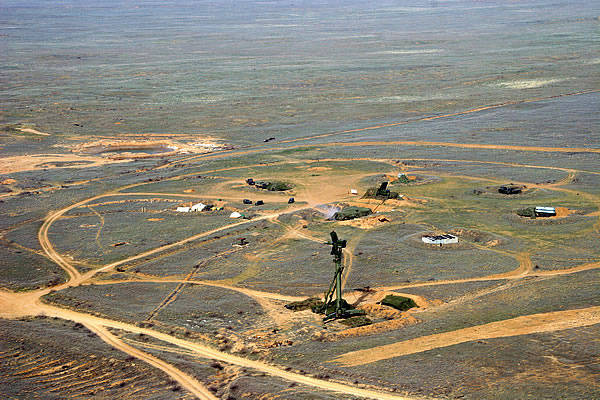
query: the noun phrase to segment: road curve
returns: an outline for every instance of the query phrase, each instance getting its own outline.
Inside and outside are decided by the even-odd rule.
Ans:
[[[40,303],[39,306],[41,314],[81,323],[94,329],[100,327],[118,329],[137,334],[144,334],[188,350],[199,356],[210,359],[214,359],[231,364],[253,369],[294,382],[323,390],[327,390],[348,395],[379,400],[415,400],[419,398],[403,396],[387,392],[360,388],[336,382],[316,378],[285,370],[280,367],[219,351],[211,347],[198,343],[178,338],[164,333],[123,322],[106,319],[75,311]]]
[[[124,343],[114,335],[101,325],[87,322],[83,324],[91,331],[95,333],[104,341],[111,346],[125,353],[149,364],[154,367],[163,371],[180,384],[199,399],[204,400],[219,400],[207,388],[195,379],[169,364],[153,356]]]

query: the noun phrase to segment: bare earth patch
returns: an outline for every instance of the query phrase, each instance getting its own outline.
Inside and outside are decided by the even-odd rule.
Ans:
[[[103,138],[74,145],[69,147],[72,152],[87,154],[98,154],[111,159],[138,159],[169,156],[181,154],[199,154],[212,152],[227,147],[214,138],[207,138],[197,139],[192,136],[173,138],[169,136],[159,136],[145,135],[142,137],[112,138]]]
[[[25,133],[29,133],[42,136],[50,136],[50,134],[43,132],[30,128],[16,128],[20,131]]]
[[[81,168],[84,162],[86,167],[94,167],[116,162],[115,160],[110,160],[102,157],[94,156],[82,156],[71,154],[36,154],[35,156],[31,155],[5,157],[0,159],[0,173],[7,174],[25,171],[30,171],[56,167],[67,168]],[[58,165],[52,166],[56,163]]]

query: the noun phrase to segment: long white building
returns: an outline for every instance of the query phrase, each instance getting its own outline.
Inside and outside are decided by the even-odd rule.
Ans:
[[[442,235],[426,235],[422,236],[422,241],[427,244],[435,244],[439,245],[450,244],[458,243],[458,237],[455,236],[450,234],[446,234]]]

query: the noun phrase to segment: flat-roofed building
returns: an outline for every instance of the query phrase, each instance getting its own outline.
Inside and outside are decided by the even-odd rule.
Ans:
[[[455,236],[450,234],[445,234],[441,235],[426,235],[422,236],[422,241],[427,244],[437,244],[435,245],[453,244],[458,243],[458,237]]]
[[[205,204],[201,203],[197,203],[191,207],[191,211],[203,211],[206,206]]]
[[[543,207],[537,206],[539,207],[535,207],[535,213],[537,217],[547,217],[556,216],[556,211],[555,207]]]

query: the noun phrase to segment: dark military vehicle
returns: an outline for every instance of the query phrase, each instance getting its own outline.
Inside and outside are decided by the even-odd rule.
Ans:
[[[510,184],[508,185],[504,185],[499,187],[498,190],[499,193],[509,195],[520,194],[522,191],[522,187],[516,185]]]
[[[364,196],[366,198],[374,198],[383,200],[390,199],[396,199],[399,197],[399,193],[390,191],[388,188],[388,182],[382,182],[379,188],[368,188]]]
[[[349,206],[342,209],[342,210],[337,212],[333,215],[333,219],[340,221],[353,219],[361,217],[372,214],[372,210],[369,208],[353,206]]]

